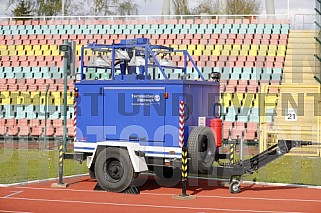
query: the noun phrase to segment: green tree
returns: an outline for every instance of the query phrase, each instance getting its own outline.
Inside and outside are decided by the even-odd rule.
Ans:
[[[225,8],[224,6],[220,6],[222,9],[222,14],[231,15],[240,15],[259,14],[260,12],[260,1],[256,0],[226,0],[224,4],[225,4]]]
[[[196,15],[203,14],[218,14],[219,11],[218,4],[216,1],[210,0],[201,0],[198,5],[198,6],[192,9],[192,13]]]
[[[29,0],[28,2],[30,5],[35,15],[42,16],[52,16],[61,15],[62,5],[62,0]],[[67,15],[69,14],[69,10],[71,5],[71,0],[65,0],[65,9],[64,14]],[[10,6],[16,4],[18,4],[22,1],[20,0],[9,0],[8,5]]]
[[[32,16],[31,11],[32,13],[31,8],[31,6],[29,2],[26,2],[23,0],[19,2],[16,7],[12,12],[12,15],[15,17],[27,17]],[[31,18],[17,18],[14,20],[26,20]]]
[[[138,5],[134,1],[128,0],[87,0],[83,1],[75,0],[64,0],[65,4],[64,15],[97,15],[95,16],[103,15],[138,15]],[[31,6],[32,10],[35,15],[42,16],[56,16],[62,14],[62,0],[28,0],[28,2]],[[21,0],[8,0],[8,8],[13,6],[17,4],[20,4]]]
[[[187,15],[191,14],[191,13],[188,7],[188,0],[174,0],[172,1],[173,5],[173,10],[175,11],[173,11],[175,15]]]
[[[192,9],[192,13],[195,14],[208,14],[229,15],[242,15],[255,14],[259,14],[260,12],[260,1],[258,0],[215,0],[217,1],[211,0],[200,0],[198,4],[199,5]]]
[[[97,16],[102,15],[106,16],[107,15],[137,15],[138,13],[138,5],[134,2],[130,0],[87,0],[85,5],[84,6],[84,13],[81,15],[93,15]]]
[[[37,12],[36,10],[38,16],[53,16],[61,14],[62,2],[61,0],[49,0],[51,1],[43,0],[37,0],[35,3],[37,10]]]
[[[138,13],[138,6],[135,2],[134,4],[131,0],[126,0],[122,2],[118,5],[118,11],[119,15],[137,15]]]

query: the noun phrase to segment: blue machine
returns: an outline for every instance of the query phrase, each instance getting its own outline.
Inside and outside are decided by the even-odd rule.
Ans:
[[[128,187],[134,174],[148,170],[153,170],[157,176],[171,178],[179,166],[182,150],[179,141],[180,103],[184,102],[184,145],[189,151],[193,170],[200,172],[206,172],[212,165],[217,149],[215,140],[221,132],[217,132],[209,127],[211,119],[219,118],[219,76],[213,73],[213,79],[206,81],[190,55],[186,50],[177,50],[164,46],[151,46],[148,39],[133,39],[131,40],[122,40],[120,44],[109,45],[89,44],[81,49],[81,66],[80,81],[75,84],[75,99],[77,106],[77,134],[74,146],[75,152],[84,153],[87,157],[88,166],[91,176],[96,177],[100,185],[106,190],[119,192]],[[178,67],[170,65],[170,57],[176,54],[181,54],[184,60],[184,67]],[[87,79],[89,69],[104,69],[104,78],[96,77],[92,79]],[[94,58],[99,59],[99,64],[94,61],[86,61],[85,52],[92,51]],[[176,73],[179,69],[178,79],[170,79],[167,73]],[[187,73],[187,64],[192,63],[195,73]],[[197,80],[189,80],[189,74],[198,76]]]
[[[211,73],[211,80],[206,81],[186,50],[176,50],[163,46],[151,46],[148,39],[123,40],[120,44],[108,45],[91,44],[81,49],[81,67],[80,80],[75,85],[75,98],[77,109],[76,117],[77,129],[76,140],[74,144],[75,153],[87,157],[87,164],[91,178],[96,178],[100,186],[107,191],[121,192],[127,189],[139,173],[149,170],[154,172],[158,178],[159,184],[176,185],[180,179],[180,168],[183,167],[182,149],[188,150],[189,166],[190,172],[209,173],[213,176],[230,177],[230,192],[239,193],[242,175],[250,174],[287,153],[294,147],[319,144],[311,141],[280,140],[265,151],[251,158],[234,163],[213,166],[213,162],[229,156],[217,153],[222,139],[222,122],[219,116],[219,74]],[[181,54],[184,60],[183,67],[176,67],[171,65],[170,58],[174,54]],[[187,63],[191,63],[195,69],[194,73],[187,73]],[[90,73],[90,69],[99,69],[100,75],[92,77]],[[90,62],[84,54],[92,51],[94,60]],[[170,79],[167,75],[168,71],[178,78]],[[197,80],[189,80],[189,74],[197,76]]]
[[[218,87],[206,82],[180,80],[164,81],[141,81],[125,82],[116,81],[83,81],[76,84],[78,91],[78,98],[75,98],[77,103],[77,142],[95,143],[100,141],[111,140],[138,141],[142,144],[149,146],[176,147],[178,147],[179,104],[182,99],[185,104],[186,116],[185,127],[188,133],[189,127],[198,126],[198,118],[203,117],[210,118],[214,117],[214,103],[218,103],[219,95],[212,90]],[[83,151],[92,152],[95,148],[82,146],[78,147],[76,142],[75,147],[75,151]]]

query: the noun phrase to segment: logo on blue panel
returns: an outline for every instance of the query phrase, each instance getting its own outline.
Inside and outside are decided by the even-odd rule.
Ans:
[[[145,105],[158,104],[160,101],[160,95],[150,94],[132,94],[132,105]]]

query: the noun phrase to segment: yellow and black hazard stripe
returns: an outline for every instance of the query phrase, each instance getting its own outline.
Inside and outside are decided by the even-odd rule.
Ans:
[[[63,156],[64,158],[63,149],[63,145],[61,145],[63,144],[59,145],[59,166],[62,166],[63,162]]]
[[[187,150],[183,149],[182,152],[182,179],[187,179],[188,173],[188,165],[187,167],[188,163],[187,154]]]
[[[230,152],[229,157],[230,163],[234,163],[234,155],[235,149],[234,151],[235,148],[234,143],[230,143]]]

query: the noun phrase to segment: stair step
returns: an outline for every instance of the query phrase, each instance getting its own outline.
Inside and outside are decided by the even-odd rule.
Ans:
[[[287,54],[285,58],[285,62],[290,61],[299,61],[297,60],[304,61],[317,61],[317,60],[314,55],[310,54],[311,55],[295,55]]]
[[[313,74],[318,73],[321,71],[315,68],[317,67],[311,67],[303,66],[301,67],[284,67],[283,72],[284,73],[308,73],[308,74],[312,73]]]
[[[319,32],[318,31],[308,30],[304,31],[300,30],[291,30],[289,36],[289,37],[294,38],[310,38],[308,37],[312,38],[315,37],[319,35]]]
[[[287,67],[301,67],[299,68],[306,67],[320,67],[320,62],[315,60],[311,61],[303,60],[285,60],[285,62],[284,66]]]
[[[309,38],[303,37],[294,38],[290,37],[288,40],[288,44],[294,44],[292,43],[296,44],[298,43],[311,44],[309,43],[314,44],[316,41],[314,37],[316,37],[314,36],[312,37],[307,37]]]
[[[302,41],[301,41],[297,43],[288,43],[287,48],[288,49],[318,49],[319,47],[319,46],[316,42],[315,40],[313,43],[302,43]],[[303,38],[302,40],[304,40]]]
[[[293,48],[289,48],[288,50],[287,48],[286,54],[295,55],[309,55],[307,54],[311,55],[318,54],[319,52],[318,50],[314,48],[313,49],[309,49]]]

